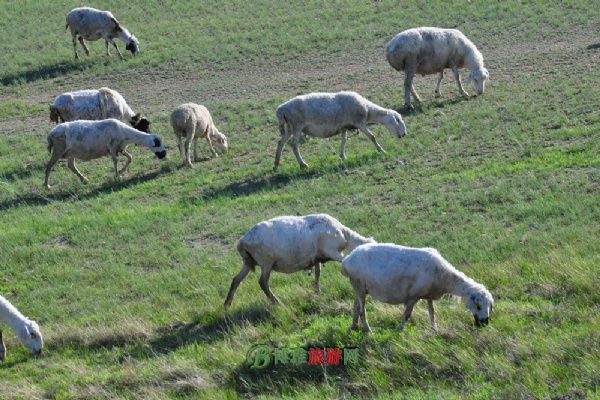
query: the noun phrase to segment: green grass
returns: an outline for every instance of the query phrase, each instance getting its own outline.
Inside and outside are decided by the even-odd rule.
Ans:
[[[268,1],[88,3],[111,11],[142,42],[139,56],[105,57],[103,42],[88,42],[92,55],[75,61],[69,34],[64,29],[64,15],[81,2],[23,1],[4,5],[0,20],[0,63],[0,292],[41,327],[46,349],[40,357],[30,357],[10,329],[3,327],[9,355],[0,368],[0,398],[392,398],[431,399],[598,398],[600,381],[599,308],[600,151],[597,66],[600,11],[594,1],[531,2],[327,2],[281,3]],[[426,307],[420,303],[402,334],[396,331],[403,308],[366,300],[373,335],[350,331],[353,291],[334,261],[324,266],[320,295],[312,293],[313,276],[272,274],[270,287],[285,305],[269,305],[253,273],[240,285],[230,311],[221,308],[230,284],[242,265],[234,242],[257,222],[277,215],[328,212],[350,227],[381,242],[435,247],[455,266],[488,287],[497,303],[488,328],[476,329],[464,304],[445,297],[437,303],[438,332],[431,332]],[[45,136],[52,127],[46,108],[60,92],[102,86],[117,88],[137,111],[143,111],[167,143],[169,158],[160,162],[142,148],[132,146],[133,162],[122,179],[114,179],[110,158],[77,163],[90,182],[83,186],[62,161],[51,174],[51,191],[41,187],[48,158]],[[278,173],[271,172],[278,134],[274,111],[277,105],[301,92],[353,89],[379,104],[401,110],[410,134],[398,141],[379,125],[371,128],[387,154],[378,154],[365,135],[349,135],[346,163],[339,160],[339,140],[304,139],[299,149],[310,168],[301,171],[289,146],[285,148]],[[417,77],[414,84],[424,101],[411,113],[403,111],[402,75],[389,68],[383,54],[385,43],[401,30],[418,25],[458,26],[483,52],[491,77],[484,96],[460,97],[451,76],[442,81],[442,98],[433,98],[434,77]],[[183,169],[168,119],[172,108],[188,100],[207,105],[218,128],[229,136],[230,151],[210,160],[205,143],[199,143],[203,160]],[[280,348],[357,347],[361,358],[356,366],[272,366],[263,371],[248,368],[245,352],[258,343]],[[31,15],[46,15],[42,22]]]

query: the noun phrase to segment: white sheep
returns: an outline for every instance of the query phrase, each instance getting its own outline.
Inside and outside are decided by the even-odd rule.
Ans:
[[[75,159],[90,160],[109,155],[113,158],[115,173],[117,177],[124,173],[133,158],[126,150],[127,146],[132,143],[148,147],[160,160],[166,156],[166,150],[160,135],[147,134],[130,127],[122,122],[115,119],[107,119],[99,121],[82,120],[62,123],[55,127],[47,136],[48,151],[53,153],[46,169],[44,186],[49,189],[49,175],[56,162],[61,158],[67,158],[69,167],[84,183],[88,181],[78,170],[75,165]],[[121,152],[128,160],[120,172],[117,167],[117,156]]]
[[[405,91],[405,106],[411,109],[410,93],[417,101],[421,100],[414,88],[412,82],[415,74],[428,75],[438,73],[438,78],[434,97],[440,97],[439,89],[445,68],[449,68],[453,71],[460,93],[465,96],[469,96],[462,86],[458,69],[465,67],[470,70],[467,86],[473,80],[477,93],[482,94],[485,88],[485,84],[489,77],[488,71],[484,68],[483,57],[474,44],[459,30],[427,27],[408,29],[400,33],[389,42],[386,47],[386,54],[389,64],[398,71],[405,71],[404,87]]]
[[[115,90],[105,87],[98,89],[81,90],[72,92],[67,92],[58,96],[50,107],[50,120],[56,123],[67,122],[77,120],[100,120],[110,118],[120,119],[128,122],[135,128],[143,132],[148,132],[150,123],[147,119],[142,117],[141,113],[135,113],[127,103],[121,94]]]
[[[76,48],[77,36],[79,35],[78,39],[88,56],[90,52],[84,41],[85,40],[95,41],[103,38],[106,42],[106,49],[107,55],[110,55],[109,50],[109,43],[113,45],[122,59],[123,57],[116,43],[113,39],[118,39],[122,41],[126,44],[126,50],[128,50],[134,55],[139,52],[139,40],[118,22],[111,12],[98,10],[90,7],[81,7],[71,10],[66,17],[66,28],[70,27],[76,59],[80,59]]]
[[[301,133],[311,136],[325,138],[340,134],[342,134],[340,156],[345,161],[345,145],[347,138],[347,130],[357,129],[364,133],[374,144],[379,152],[385,153],[367,127],[367,123],[377,123],[382,124],[393,134],[400,138],[407,134],[405,124],[400,114],[393,110],[380,107],[354,92],[343,91],[338,93],[315,93],[298,96],[279,106],[276,111],[281,137],[278,144],[273,170],[277,170],[284,145],[293,135],[293,151],[301,168],[309,167],[303,160],[299,152],[298,146]]]
[[[445,294],[453,294],[467,299],[466,308],[472,312],[477,326],[487,325],[494,302],[492,296],[486,288],[456,269],[433,248],[413,248],[392,244],[366,244],[357,248],[342,261],[341,273],[349,278],[356,294],[353,318],[351,329],[357,329],[359,315],[362,320],[364,331],[371,332],[366,316],[365,307],[366,293],[378,300],[390,304],[405,304],[406,307],[399,326],[401,332],[414,307],[420,299],[427,299],[432,328],[436,330],[434,307],[433,302]]]
[[[185,166],[192,167],[190,151],[191,143],[193,140],[194,161],[198,162],[197,143],[198,139],[202,137],[206,138],[213,156],[217,157],[217,154],[213,147],[213,141],[219,149],[223,151],[228,149],[227,137],[219,131],[214,124],[211,115],[205,106],[192,103],[185,103],[176,108],[172,113],[170,117],[170,122],[176,136],[179,150]],[[182,137],[186,137],[185,148],[182,147]]]
[[[36,322],[24,317],[7,299],[0,295],[0,322],[10,327],[24,346],[28,348],[31,354],[37,354],[41,353],[43,346],[43,339],[38,326]],[[2,331],[0,328],[0,361],[5,361],[6,353],[6,348],[3,342]]]
[[[281,303],[270,290],[268,282],[272,271],[290,273],[302,270],[310,270],[314,265],[315,275],[314,291],[319,292],[320,288],[319,284],[321,268],[321,263],[331,260],[339,261],[343,259],[343,251],[351,251],[361,244],[374,242],[373,239],[364,237],[341,224],[338,220],[326,214],[315,214],[304,216],[282,216],[258,223],[254,226],[242,237],[236,243],[237,250],[243,260],[242,270],[233,280],[224,305],[226,309],[231,305],[236,289],[249,272],[254,270],[256,265],[260,265],[261,271],[259,283],[266,296],[275,304]]]

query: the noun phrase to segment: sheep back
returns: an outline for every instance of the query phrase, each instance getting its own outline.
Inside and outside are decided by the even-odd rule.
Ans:
[[[416,73],[426,75],[442,72],[446,68],[451,68],[453,63],[459,68],[465,67],[465,58],[472,53],[480,54],[473,43],[461,32],[455,29],[446,29],[430,27],[422,27],[405,30],[389,41],[386,47],[386,56],[390,65],[397,70],[405,71],[409,62],[416,67]]]
[[[391,304],[405,304],[411,299],[420,299],[437,300],[443,295],[450,292],[447,287],[458,278],[469,279],[450,265],[435,249],[427,248],[414,248],[391,244],[366,244],[358,247],[342,261],[341,273],[353,280],[361,281],[366,287],[368,293],[374,298],[380,301]]]
[[[312,266],[315,261],[324,262],[330,260],[321,252],[325,247],[332,246],[340,253],[347,244],[342,230],[343,225],[334,218],[325,214],[315,214],[302,217],[290,216],[282,216],[258,223],[249,230],[237,243],[238,252],[242,258],[250,256],[258,265],[267,267],[271,266],[274,271],[290,273]]]
[[[176,134],[182,136],[193,135],[197,135],[200,137],[204,137],[208,134],[210,129],[213,125],[212,118],[207,108],[204,106],[193,103],[185,103],[176,108],[171,114],[170,119],[170,123]]]
[[[341,129],[357,129],[357,125],[366,122],[370,105],[378,107],[355,92],[346,91],[337,93],[314,93],[298,96],[280,105],[275,112],[280,124],[286,121],[294,127],[298,127],[310,136],[329,137],[338,134]]]

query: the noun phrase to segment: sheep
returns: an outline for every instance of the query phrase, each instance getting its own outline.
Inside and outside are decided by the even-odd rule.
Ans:
[[[43,344],[43,339],[37,323],[23,316],[7,299],[0,295],[0,322],[10,327],[15,333],[24,346],[28,348],[31,354],[39,354],[42,352]],[[0,328],[0,361],[5,361],[6,353],[6,348],[3,342],[2,331]]]
[[[421,101],[412,84],[414,74],[429,75],[438,73],[437,84],[435,88],[435,97],[440,97],[439,89],[445,68],[451,68],[455,78],[461,95],[469,96],[462,86],[458,69],[465,67],[470,70],[467,86],[473,80],[477,94],[483,94],[486,82],[489,78],[489,73],[484,67],[482,55],[471,41],[459,30],[427,27],[421,27],[403,31],[389,41],[386,47],[386,56],[389,63],[393,68],[399,71],[405,71],[404,87],[405,91],[405,107],[411,109],[410,93],[417,101]]]
[[[278,145],[273,170],[277,170],[284,145],[293,134],[293,151],[301,168],[309,167],[301,157],[298,147],[301,133],[311,136],[325,138],[340,134],[342,135],[341,142],[340,158],[345,161],[345,145],[347,138],[347,131],[351,129],[357,129],[361,131],[372,141],[379,152],[385,153],[367,127],[367,123],[377,123],[382,124],[393,134],[400,138],[407,133],[405,124],[400,114],[393,110],[380,107],[354,92],[344,91],[336,93],[314,93],[298,96],[280,105],[276,110],[281,138]]]
[[[486,288],[456,269],[433,248],[413,248],[387,243],[389,244],[366,244],[358,247],[342,261],[341,273],[349,278],[356,294],[353,318],[351,329],[358,329],[358,319],[360,314],[365,332],[372,332],[366,318],[365,299],[367,293],[378,300],[390,304],[405,304],[406,307],[398,329],[402,331],[406,321],[410,316],[415,305],[421,299],[427,299],[431,324],[434,331],[436,327],[433,301],[448,293],[467,299],[466,308],[472,312],[477,326],[488,325],[489,316],[494,304],[492,296]]]
[[[343,251],[351,251],[361,244],[374,242],[373,238],[366,238],[344,226],[336,219],[326,214],[315,214],[304,216],[282,216],[258,223],[236,242],[238,252],[243,260],[242,270],[233,280],[228,294],[224,304],[225,309],[230,306],[237,288],[246,275],[258,265],[261,269],[261,275],[259,281],[260,286],[268,298],[275,304],[281,303],[270,290],[268,282],[272,271],[290,273],[302,270],[310,270],[314,265],[315,275],[314,287],[317,294],[320,290],[320,283],[321,263],[332,260],[339,261],[343,259]]]
[[[79,59],[76,46],[77,36],[79,35],[78,39],[88,56],[90,52],[83,39],[94,41],[103,38],[106,42],[106,50],[107,56],[110,56],[109,49],[109,43],[113,45],[117,51],[122,60],[123,56],[116,43],[113,39],[118,39],[122,41],[126,44],[126,48],[135,56],[139,51],[139,40],[117,21],[111,12],[98,10],[90,7],[81,7],[71,10],[66,17],[66,29],[70,27],[72,37],[72,41],[75,53],[75,57]]]
[[[77,120],[100,120],[110,118],[114,118],[127,121],[135,128],[143,132],[148,132],[150,123],[146,118],[142,117],[141,113],[134,113],[121,94],[115,90],[105,87],[98,89],[82,90],[64,93],[58,96],[49,108],[50,112],[50,120],[56,123],[67,122]]]
[[[99,158],[110,154],[113,160],[115,173],[117,177],[124,173],[132,160],[132,156],[125,150],[130,143],[147,146],[160,160],[166,156],[166,150],[160,135],[146,134],[128,126],[122,122],[115,119],[108,119],[99,121],[82,120],[62,123],[51,130],[47,137],[48,144],[47,148],[52,154],[46,169],[44,186],[50,190],[49,175],[56,162],[61,158],[67,158],[68,166],[80,179],[84,184],[88,180],[79,172],[75,165],[75,159],[88,160]],[[120,152],[128,159],[125,165],[119,172],[117,168],[117,156]]]
[[[185,166],[192,167],[190,151],[191,143],[193,140],[194,159],[195,163],[199,160],[197,152],[197,144],[198,138],[202,137],[206,138],[212,153],[216,158],[218,156],[212,145],[214,141],[218,149],[224,151],[228,149],[227,137],[216,128],[209,112],[205,106],[192,103],[185,103],[176,108],[172,113],[170,117],[170,122],[176,136],[179,149],[181,155]],[[186,137],[185,150],[182,146],[182,137]]]

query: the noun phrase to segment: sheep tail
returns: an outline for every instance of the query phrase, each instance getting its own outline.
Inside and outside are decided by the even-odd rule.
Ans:
[[[238,252],[243,260],[245,265],[249,266],[251,268],[252,272],[255,272],[255,267],[257,264],[256,260],[254,259],[250,253],[246,250],[245,245],[240,241],[236,241],[236,245]]]
[[[47,144],[47,149],[49,153],[52,151],[53,146],[53,142],[50,136],[47,138],[48,146]]]

